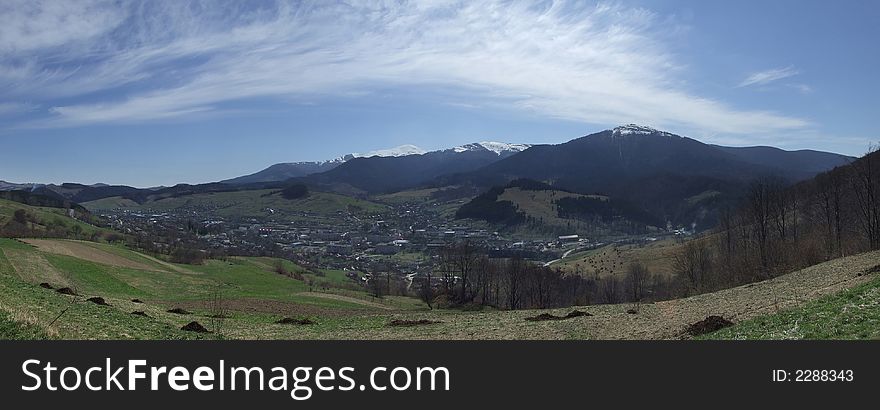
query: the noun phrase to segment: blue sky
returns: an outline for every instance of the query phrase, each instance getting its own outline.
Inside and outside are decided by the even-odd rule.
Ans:
[[[273,163],[323,159],[407,144],[434,149],[487,140],[529,143],[558,143],[624,123],[640,123],[713,143],[732,145],[773,145],[788,149],[812,148],[859,156],[880,139],[877,128],[880,54],[875,43],[880,36],[880,3],[867,1],[599,1],[415,1],[330,2],[234,1],[57,1],[3,0],[0,9],[0,180],[19,182],[98,182],[147,186],[214,181],[254,172]]]

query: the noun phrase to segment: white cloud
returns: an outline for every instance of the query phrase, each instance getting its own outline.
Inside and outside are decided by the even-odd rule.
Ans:
[[[791,77],[800,74],[792,65],[788,67],[771,69],[753,73],[740,83],[738,87],[745,87],[755,85],[765,85],[775,81]]]
[[[807,127],[807,120],[771,112],[739,109],[694,93],[683,80],[687,70],[666,44],[669,22],[644,9],[632,9],[614,3],[552,2],[530,3],[499,1],[463,2],[441,0],[428,2],[379,1],[353,4],[332,4],[328,2],[273,3],[253,8],[253,2],[176,2],[114,3],[93,16],[70,15],[78,21],[68,33],[56,33],[17,47],[14,41],[0,42],[0,53],[14,63],[0,66],[0,86],[9,90],[9,96],[39,96],[49,101],[76,96],[75,102],[52,103],[51,116],[28,127],[63,127],[102,123],[179,119],[221,111],[225,102],[256,98],[307,99],[323,96],[361,96],[383,88],[416,87],[454,89],[459,98],[441,103],[496,106],[589,123],[617,124],[635,122],[727,133],[748,133]],[[755,74],[743,83],[765,83],[794,73],[793,68]],[[22,32],[56,24],[58,17],[36,17],[31,27],[12,30],[24,42]],[[69,34],[69,43],[58,39]]]
[[[0,5],[0,52],[24,52],[67,45],[98,36],[107,32],[123,21],[125,9],[114,7],[110,1],[100,0],[65,1],[13,0],[4,0]]]

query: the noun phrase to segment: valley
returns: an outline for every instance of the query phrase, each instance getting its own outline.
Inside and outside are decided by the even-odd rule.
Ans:
[[[829,153],[720,147],[646,127],[626,125],[555,145],[478,143],[426,153],[410,147],[322,162],[277,164],[255,174],[216,183],[149,188],[96,184],[26,185],[5,183],[0,201],[0,243],[0,332],[8,328],[11,336],[71,339],[168,339],[191,338],[270,339],[672,339],[702,337],[757,338],[812,337],[875,338],[871,313],[857,313],[852,320],[868,323],[841,332],[803,333],[787,328],[798,309],[819,310],[822,303],[845,303],[842,294],[872,295],[876,285],[877,243],[861,235],[860,214],[849,212],[838,222],[829,219],[833,199],[862,206],[858,196],[829,190],[826,179],[856,183],[863,163],[876,160],[876,154],[857,160]],[[689,328],[722,317],[727,325],[695,334]]]

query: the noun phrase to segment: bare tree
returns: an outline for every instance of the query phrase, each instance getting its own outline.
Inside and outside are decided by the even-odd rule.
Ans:
[[[432,303],[434,299],[434,291],[432,281],[432,276],[429,270],[428,272],[418,278],[417,286],[417,290],[419,298],[429,307],[429,309],[433,310]]]
[[[710,251],[706,243],[702,240],[692,240],[687,242],[673,260],[673,266],[676,271],[688,280],[689,289],[701,293],[711,288],[710,279],[711,266],[712,264]]]
[[[209,324],[215,334],[222,338],[223,335],[225,320],[228,316],[228,310],[224,304],[223,293],[221,285],[218,285],[216,289],[211,294],[211,301],[209,318],[210,322]]]
[[[648,270],[642,263],[634,262],[628,266],[626,277],[626,283],[628,288],[629,296],[632,302],[640,303],[644,297],[650,275]]]
[[[880,196],[880,185],[880,174],[880,163],[880,156],[871,154],[877,153],[880,147],[874,145],[866,156],[852,164],[853,173],[851,178],[853,191],[856,201],[858,218],[863,232],[868,240],[869,249],[875,249],[880,248]]]

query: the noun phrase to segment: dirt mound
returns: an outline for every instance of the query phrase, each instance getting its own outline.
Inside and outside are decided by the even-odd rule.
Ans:
[[[48,283],[43,282],[45,283],[41,283],[38,285],[42,288],[51,290],[55,288],[50,284]]]
[[[593,316],[593,315],[587,312],[576,310],[574,310],[565,316],[566,319],[574,318],[579,317],[586,317]]]
[[[393,327],[409,327],[429,325],[433,324],[442,323],[442,322],[423,319],[419,320],[394,320],[389,323],[388,326]]]
[[[103,306],[111,306],[101,297],[94,297],[87,299],[90,302]]]
[[[135,311],[130,314],[133,315],[140,316],[150,318],[150,316],[143,311]]]
[[[166,311],[169,313],[184,315],[189,315],[192,313],[188,311],[181,308],[176,308]]]
[[[692,336],[698,336],[706,334],[734,325],[734,323],[720,316],[713,315],[699,322],[689,325],[686,332]]]
[[[279,320],[275,322],[276,324],[293,325],[312,325],[316,323],[308,319],[306,319],[282,318],[284,319]]]
[[[138,299],[132,299],[131,302],[134,303],[139,304],[143,304],[144,302],[142,300]]]
[[[62,294],[74,296],[78,295],[77,294],[74,290],[68,287],[62,287],[64,288],[57,289],[56,292]]]
[[[181,328],[181,330],[186,331],[201,333],[210,333],[206,328],[197,322],[193,321],[186,325]]]
[[[631,308],[626,311],[627,314],[634,315],[639,313],[637,309]]]
[[[587,312],[575,310],[564,316],[558,316],[547,313],[545,313],[532,317],[528,317],[524,320],[529,321],[551,321],[572,319],[572,318],[588,316],[594,316]]]

